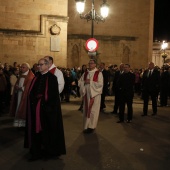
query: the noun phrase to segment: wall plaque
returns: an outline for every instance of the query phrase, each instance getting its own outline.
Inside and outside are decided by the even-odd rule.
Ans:
[[[51,51],[54,51],[59,52],[60,50],[60,41],[59,37],[51,37]]]

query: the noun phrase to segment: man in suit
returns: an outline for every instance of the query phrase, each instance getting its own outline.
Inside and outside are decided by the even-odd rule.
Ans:
[[[143,93],[142,91],[144,103],[143,108],[143,114],[140,116],[147,116],[148,108],[149,96],[151,97],[152,103],[153,116],[157,114],[157,98],[160,86],[160,74],[158,70],[156,69],[154,69],[154,64],[153,62],[149,62],[148,67],[148,68],[143,74],[142,83],[142,87]]]
[[[122,62],[119,67],[119,71],[118,69],[115,73],[115,76],[113,80],[113,84],[112,88],[115,95],[114,107],[112,112],[110,113],[114,114],[117,114],[118,113],[119,103],[119,88],[117,83],[121,74],[123,74],[124,70],[124,65]]]
[[[104,111],[102,110],[106,108],[105,102],[105,98],[108,93],[108,72],[105,68],[105,63],[101,63],[99,68],[103,76],[103,88],[101,96],[101,100],[100,111]]]
[[[124,121],[125,104],[127,104],[127,123],[131,123],[133,115],[133,110],[132,105],[133,101],[134,91],[135,75],[131,72],[130,71],[130,66],[129,64],[125,64],[124,66],[124,70],[123,74],[121,74],[117,83],[119,88],[119,121],[116,123],[123,123]]]
[[[163,71],[160,76],[160,107],[167,106],[168,102],[168,94],[170,87],[170,75],[168,71],[169,67],[170,66],[166,65],[163,67]]]

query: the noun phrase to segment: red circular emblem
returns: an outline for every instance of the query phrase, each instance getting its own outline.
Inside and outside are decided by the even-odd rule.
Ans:
[[[86,43],[86,48],[88,51],[93,52],[97,50],[98,48],[98,42],[95,38],[91,38],[87,40]]]

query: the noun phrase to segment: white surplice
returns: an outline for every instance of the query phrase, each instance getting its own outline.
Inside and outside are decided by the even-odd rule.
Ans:
[[[93,78],[97,69],[95,68],[96,69],[89,71],[88,69],[87,79],[90,79],[90,84],[85,84],[84,77],[85,72],[79,80],[80,93],[83,98],[83,128],[84,130],[88,128],[90,128],[95,129],[97,125],[100,109],[101,96],[103,87],[103,76],[101,72],[99,72],[98,76],[97,81],[93,81]],[[87,109],[89,110],[89,114],[87,116]],[[90,104],[91,103],[93,104]]]

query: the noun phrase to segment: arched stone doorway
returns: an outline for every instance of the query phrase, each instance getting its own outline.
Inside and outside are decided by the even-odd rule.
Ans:
[[[71,54],[68,59],[68,66],[69,68],[73,68],[75,66],[79,66],[79,55],[80,51],[79,53],[79,48],[77,44],[74,44],[71,49]]]

